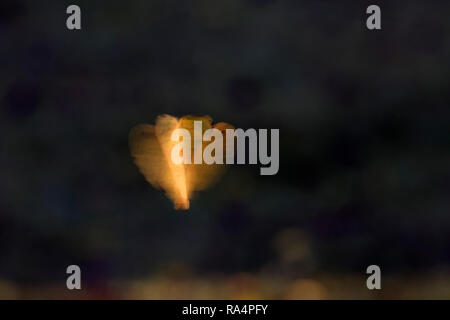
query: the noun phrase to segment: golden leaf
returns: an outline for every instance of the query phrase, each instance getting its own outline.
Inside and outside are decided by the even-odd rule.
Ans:
[[[222,164],[194,164],[192,160],[190,164],[175,164],[171,158],[171,152],[175,145],[180,142],[170,140],[172,133],[175,129],[181,128],[186,129],[191,133],[191,156],[193,159],[194,153],[194,121],[202,121],[202,135],[205,130],[215,128],[223,132],[227,129],[234,128],[230,125],[222,122],[212,126],[212,119],[208,116],[185,116],[180,119],[167,115],[162,115],[157,118],[155,125],[142,124],[135,127],[130,131],[129,140],[130,151],[135,163],[148,182],[158,189],[162,189],[173,202],[175,209],[180,209],[185,210],[189,209],[189,201],[192,197],[194,192],[206,189],[218,180],[224,172],[226,165]],[[202,146],[202,154],[204,149],[210,142],[203,141]],[[223,139],[224,150],[223,155],[225,157],[226,140]]]

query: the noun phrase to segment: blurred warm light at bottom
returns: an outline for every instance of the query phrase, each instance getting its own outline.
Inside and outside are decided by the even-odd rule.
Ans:
[[[19,297],[19,291],[16,286],[12,283],[8,281],[0,279],[0,300],[9,300],[18,299]]]
[[[288,289],[285,297],[283,298],[290,300],[315,300],[326,299],[326,290],[324,286],[320,282],[310,279],[299,279],[295,281]]]
[[[229,277],[227,283],[228,294],[230,299],[247,300],[253,300],[262,299],[261,294],[260,282],[257,277],[247,273],[239,273],[241,274],[236,274]]]
[[[366,278],[359,274],[350,275],[336,274],[332,275],[328,274],[317,275],[317,278],[296,278],[268,273],[263,274],[257,273],[214,274],[200,275],[191,270],[177,269],[169,273],[155,274],[143,278],[115,280],[88,285],[78,292],[69,291],[59,283],[45,283],[29,285],[15,283],[4,279],[0,279],[0,299],[127,299],[154,300],[158,299],[183,300],[188,299],[197,300],[220,299],[224,300],[235,299],[262,299],[289,300],[343,299],[450,299],[450,269],[440,273],[397,275],[383,278],[385,288],[382,293],[367,289],[365,285]]]

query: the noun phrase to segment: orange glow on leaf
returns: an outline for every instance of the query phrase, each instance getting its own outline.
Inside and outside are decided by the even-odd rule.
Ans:
[[[130,132],[129,139],[130,151],[135,163],[148,182],[158,189],[162,189],[174,204],[174,208],[178,210],[189,210],[190,202],[194,192],[206,189],[219,179],[222,175],[226,165],[215,164],[209,165],[204,163],[200,164],[175,164],[171,159],[171,151],[178,142],[170,140],[172,133],[175,129],[182,128],[186,129],[191,132],[191,139],[194,137],[193,131],[194,125],[194,121],[202,121],[202,128],[203,132],[208,129],[215,128],[223,131],[228,128],[234,128],[230,125],[222,122],[212,126],[212,119],[208,116],[185,116],[179,119],[169,115],[162,115],[157,118],[155,125],[142,124],[135,127]],[[202,148],[205,148],[208,143],[203,142]],[[191,140],[191,150],[193,150],[194,144]],[[192,158],[195,152],[191,151]]]

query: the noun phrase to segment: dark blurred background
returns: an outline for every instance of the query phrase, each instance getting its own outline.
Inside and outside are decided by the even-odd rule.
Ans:
[[[275,298],[450,298],[450,59],[450,3],[446,1],[375,1],[382,9],[382,31],[366,30],[366,8],[371,2],[360,1],[236,0],[218,1],[204,0],[62,1],[0,0],[0,298]],[[259,166],[232,166],[216,186],[195,196],[188,212],[177,212],[163,193],[152,188],[134,165],[128,149],[128,132],[138,123],[151,123],[163,112],[173,115],[206,114],[241,128],[280,128],[280,172],[275,176],[259,176]],[[66,290],[66,267],[72,264],[82,267],[82,292]],[[72,3],[82,7],[82,31],[69,31],[66,27],[66,9]],[[366,289],[366,268],[373,263],[382,269],[382,291],[374,292]]]

